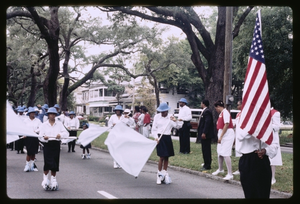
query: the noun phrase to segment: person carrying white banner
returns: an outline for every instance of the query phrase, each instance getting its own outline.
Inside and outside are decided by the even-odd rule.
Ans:
[[[56,174],[59,170],[60,147],[61,139],[62,138],[70,136],[68,132],[65,128],[62,123],[56,120],[55,118],[58,114],[55,108],[51,106],[46,114],[49,119],[40,126],[40,139],[43,143],[44,147],[43,151],[44,157],[44,171],[42,184],[41,184],[44,190],[58,190],[58,184],[56,178]],[[48,176],[50,173],[51,170],[51,181],[49,181]]]
[[[172,182],[170,177],[168,173],[167,172],[169,157],[174,156],[174,150],[172,141],[171,136],[171,131],[173,127],[180,128],[177,122],[175,117],[167,113],[170,108],[166,103],[161,103],[157,110],[157,111],[161,113],[155,115],[154,118],[151,132],[158,144],[156,145],[157,154],[160,158],[158,165],[157,180],[157,184],[161,184],[163,182],[167,184],[171,183]]]
[[[25,135],[24,141],[26,148],[27,152],[26,159],[26,164],[24,170],[26,172],[34,171],[38,171],[37,167],[34,162],[35,158],[35,154],[39,153],[38,152],[39,141],[37,137],[26,137]],[[33,109],[35,108],[29,107],[27,115],[28,116],[30,116],[24,120],[25,124],[32,129],[35,133],[39,133],[39,127],[40,127],[42,123],[41,122],[38,118],[35,118],[36,110]]]
[[[124,111],[121,105],[117,105],[114,110],[116,114],[115,114],[111,116],[108,122],[108,127],[110,127],[112,128],[117,124],[121,122],[122,122],[128,126],[132,128],[134,128],[135,122],[134,124],[134,119],[128,116],[130,110],[126,109],[127,112],[124,112]],[[113,166],[116,169],[122,168],[121,167],[115,160]],[[123,112],[126,113],[127,114],[122,114]]]

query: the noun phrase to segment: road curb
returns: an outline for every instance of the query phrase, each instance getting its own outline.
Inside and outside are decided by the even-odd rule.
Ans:
[[[200,176],[208,178],[214,180],[226,183],[237,185],[241,185],[240,181],[232,180],[230,180],[224,181],[223,177],[215,176],[211,174],[206,173],[194,170],[188,169],[181,167],[169,165],[168,168],[170,168],[174,170],[182,172]],[[283,196],[287,198],[289,198],[294,194],[279,191],[271,189],[271,193]],[[104,152],[109,153],[109,151],[101,148],[96,147],[92,147],[91,149],[100,151]],[[158,164],[158,162],[150,160],[148,160],[147,163],[154,164]]]

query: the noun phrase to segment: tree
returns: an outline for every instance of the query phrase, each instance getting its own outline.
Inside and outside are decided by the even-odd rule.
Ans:
[[[101,10],[109,12],[118,12],[119,16],[115,16],[118,18],[124,18],[125,15],[131,15],[159,23],[168,24],[180,28],[186,35],[192,51],[191,59],[199,75],[203,81],[206,95],[205,96],[211,103],[223,97],[224,62],[225,28],[225,15],[226,7],[218,7],[218,17],[216,25],[216,32],[215,39],[212,39],[210,32],[205,28],[201,19],[192,7],[156,7],[146,6],[144,7],[100,7]],[[233,38],[238,37],[239,30],[244,20],[253,7],[248,7],[241,15],[237,16],[237,8],[234,9],[234,17],[238,17],[233,32]],[[205,67],[201,54],[207,62],[207,67]],[[215,122],[217,118],[216,112],[214,115]]]
[[[40,15],[37,10],[33,7],[26,7],[26,9],[21,8],[19,9],[9,9],[6,18],[9,19],[17,17],[29,18],[35,23],[39,30],[41,35],[40,37],[46,41],[48,50],[49,60],[49,67],[43,86],[45,102],[49,104],[49,106],[53,106],[56,102],[57,98],[57,87],[56,82],[60,68],[59,63],[59,57],[58,50],[59,52],[58,42],[60,30],[59,27],[58,15],[58,11],[59,7],[50,7],[45,13],[49,19]],[[45,10],[43,7],[42,10]],[[39,11],[42,9],[38,9]]]
[[[270,96],[274,102],[273,106],[280,111],[283,118],[292,118],[293,104],[293,82],[292,78],[293,74],[292,54],[293,28],[292,10],[288,7],[262,7],[261,13],[262,17],[262,34],[265,57],[268,82],[269,86]],[[234,83],[237,88],[236,96],[241,99],[243,84],[247,66],[255,19],[255,12],[252,13],[241,28],[241,34],[234,40],[233,59],[233,73]]]

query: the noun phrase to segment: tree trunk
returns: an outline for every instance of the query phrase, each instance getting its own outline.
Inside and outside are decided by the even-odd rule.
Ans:
[[[34,66],[31,66],[31,87],[30,94],[28,100],[27,107],[33,107],[35,103],[36,97],[36,89],[37,85],[36,76],[34,72]]]
[[[68,71],[68,65],[70,57],[70,51],[68,50],[64,53],[66,54],[65,59],[63,66],[63,70],[64,82],[63,87],[60,94],[60,99],[59,103],[61,110],[66,110],[67,108],[67,98],[69,94],[68,92],[69,82],[70,81]]]

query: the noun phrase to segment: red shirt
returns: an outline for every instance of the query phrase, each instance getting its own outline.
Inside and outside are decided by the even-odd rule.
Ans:
[[[225,125],[223,117],[223,113],[224,111],[221,113],[220,113],[217,123],[217,127],[218,131],[219,129],[223,129]],[[233,125],[231,116],[229,113],[230,117],[230,120],[228,128],[233,128]],[[227,109],[226,111],[228,111]]]
[[[144,117],[144,119],[143,123],[145,124],[149,124],[151,122],[150,119],[151,121],[150,116],[147,112]]]

